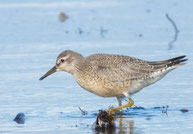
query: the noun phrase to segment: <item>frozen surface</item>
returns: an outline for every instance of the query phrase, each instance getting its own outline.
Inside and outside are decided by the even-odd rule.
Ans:
[[[144,89],[131,97],[135,101],[135,105],[144,107],[145,109],[138,110],[131,109],[128,114],[121,117],[117,116],[116,121],[116,133],[122,134],[129,133],[148,134],[179,133],[192,133],[193,129],[193,74],[192,76],[193,65],[192,61],[193,57],[193,0],[182,1],[176,0],[115,0],[68,0],[64,1],[54,0],[35,0],[31,1],[21,0],[1,0],[0,3],[0,125],[0,133],[9,133],[14,134],[25,133],[48,134],[55,133],[78,134],[93,133],[91,127],[94,122],[99,109],[106,109],[111,105],[116,106],[117,102],[115,98],[101,98],[85,91],[80,87],[76,83],[71,75],[63,72],[56,73],[40,82],[38,79],[55,64],[56,56],[64,50],[69,49],[80,52],[85,56],[95,53],[109,53],[129,55],[147,60],[162,60],[182,55],[187,55],[189,60],[186,65],[171,72],[163,79],[155,84]],[[175,42],[172,50],[168,50],[168,43],[174,38],[174,29],[172,25],[165,17],[166,12],[174,20],[180,32],[177,41]],[[27,118],[25,124],[16,124],[13,120],[19,111],[25,113]],[[59,21],[58,16],[60,12],[64,12],[70,17],[67,21],[63,23]],[[88,115],[82,117],[78,107],[80,107],[88,112]],[[154,107],[160,107],[168,105],[167,115],[164,113],[162,108],[154,109]],[[190,111],[185,114],[179,111],[184,107]]]

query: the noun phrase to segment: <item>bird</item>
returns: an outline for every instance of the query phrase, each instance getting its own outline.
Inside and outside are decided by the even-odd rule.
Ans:
[[[160,61],[148,61],[137,58],[131,57],[126,55],[112,54],[99,53],[84,57],[83,55],[77,52],[70,50],[66,50],[59,54],[56,61],[56,65],[43,75],[39,80],[42,80],[48,76],[58,71],[64,71],[72,74],[77,83],[84,89],[96,95],[103,97],[116,97],[118,102],[119,107],[109,108],[107,111],[108,113],[113,114],[117,111],[122,112],[124,108],[132,107],[134,103],[130,96],[138,92],[144,88],[158,81],[164,77],[168,72],[187,63],[183,63],[189,59],[185,59],[185,55],[166,60]],[[126,97],[130,101],[126,104],[122,106],[122,99]]]

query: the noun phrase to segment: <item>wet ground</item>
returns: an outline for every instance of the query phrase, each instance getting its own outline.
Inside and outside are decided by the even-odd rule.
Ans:
[[[192,81],[193,77],[192,73],[193,65],[192,61],[193,55],[193,29],[192,25],[193,17],[192,10],[193,2],[190,0],[185,1],[169,0],[146,0],[142,1],[138,0],[134,1],[112,0],[93,0],[95,1],[83,0],[62,1],[42,0],[27,1],[21,0],[8,0],[0,2],[0,89],[0,133],[36,133],[41,134],[62,133],[77,133],[81,134],[90,133],[94,133],[91,128],[96,119],[96,115],[100,109],[106,109],[110,106],[117,106],[117,100],[114,98],[102,98],[89,93],[78,86],[71,75],[63,72],[56,73],[42,81],[38,81],[40,77],[54,65],[57,55],[64,50],[69,49],[80,52],[85,56],[95,53],[108,53],[129,55],[147,60],[162,60],[186,54],[189,60],[188,64],[173,71],[160,81],[144,89],[132,97],[136,106],[140,106],[145,109],[133,108],[126,111],[124,116],[117,115],[115,120],[117,128],[115,133],[123,134],[130,133],[144,134],[169,133],[192,133],[193,129],[193,85]],[[178,37],[171,50],[168,50],[168,43],[174,39],[175,31],[173,26],[170,21],[166,18],[166,12],[173,19],[179,31]],[[26,117],[25,124],[17,124],[13,120],[19,112],[23,112]],[[61,12],[64,12],[69,17],[66,21],[61,22],[58,17]],[[82,116],[78,106],[87,111],[87,115]],[[190,110],[185,113],[179,111],[184,108]]]

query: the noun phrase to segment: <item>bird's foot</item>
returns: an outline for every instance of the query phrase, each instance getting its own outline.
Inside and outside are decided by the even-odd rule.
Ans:
[[[115,108],[111,108],[106,111],[106,112],[111,115],[114,114],[117,110]]]
[[[106,112],[110,114],[114,114],[115,112],[119,110],[121,114],[123,112],[123,108],[127,108],[132,106],[134,103],[134,102],[131,98],[127,98],[129,99],[129,103],[125,105],[114,108],[111,108],[106,111]]]
[[[120,111],[120,113],[123,113],[123,109],[119,107],[115,107],[117,108],[111,108],[106,111],[107,113],[111,115],[114,114],[116,113],[114,112]]]

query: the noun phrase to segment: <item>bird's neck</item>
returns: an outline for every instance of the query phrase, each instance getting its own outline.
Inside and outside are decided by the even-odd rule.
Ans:
[[[73,65],[73,71],[70,73],[73,75],[77,74],[84,73],[84,72],[87,68],[88,67],[88,63],[86,61],[84,57],[82,57],[78,59]]]

